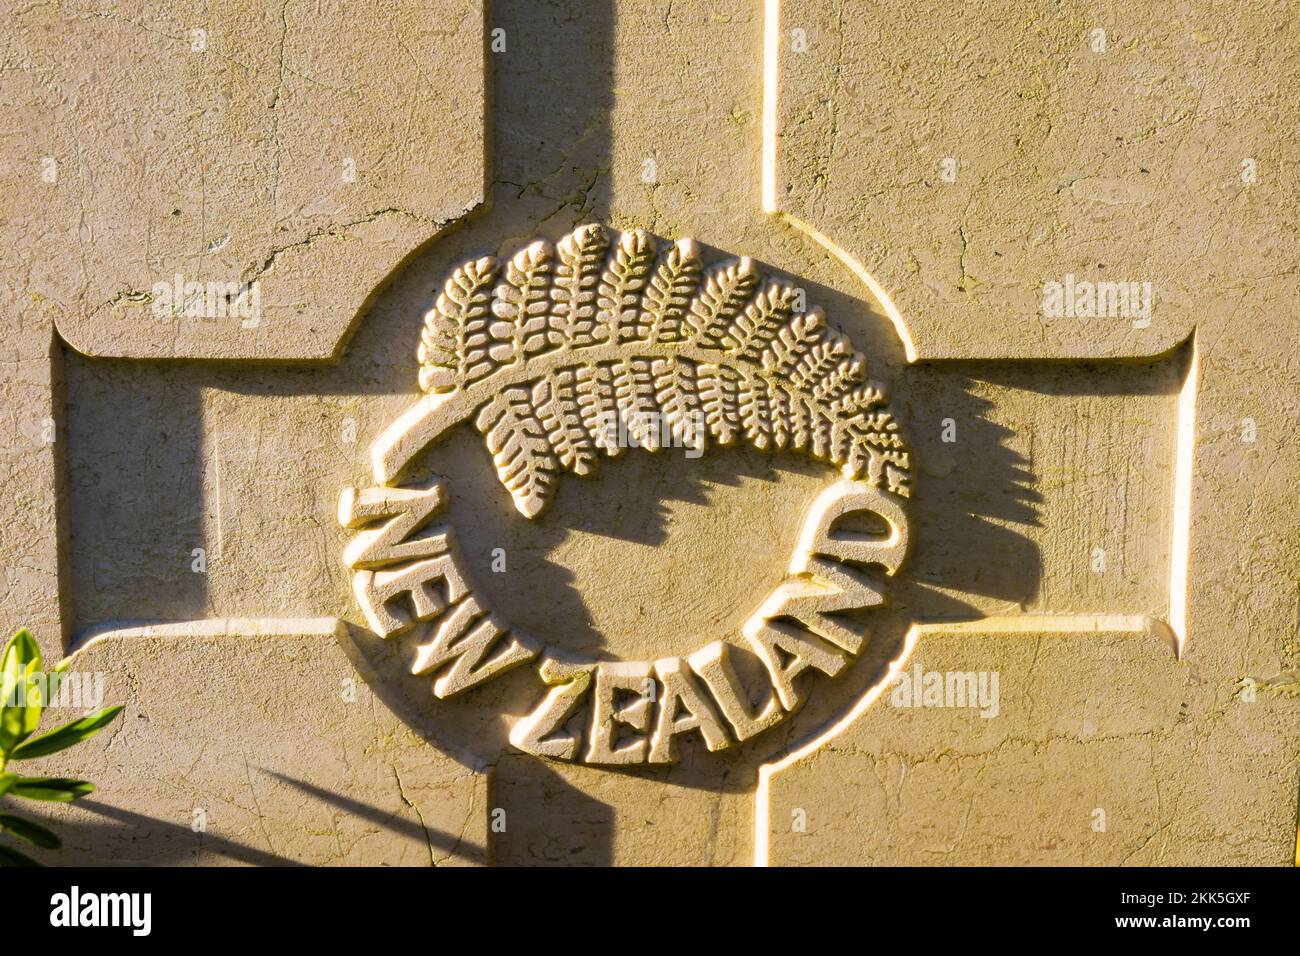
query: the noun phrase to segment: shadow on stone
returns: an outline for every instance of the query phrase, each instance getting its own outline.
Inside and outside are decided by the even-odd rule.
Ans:
[[[432,854],[470,854],[482,859],[486,849],[457,835],[443,832],[397,816],[380,808],[330,791],[274,771],[264,771],[282,782],[352,815],[371,822],[397,835],[409,839],[426,841]]]
[[[208,832],[195,832],[190,828],[87,799],[78,801],[75,808],[93,813],[102,818],[102,822],[79,819],[53,821],[51,825],[63,840],[64,845],[61,851],[42,854],[42,861],[51,866],[124,866],[139,865],[168,866],[211,863],[203,857],[217,856],[233,862],[259,866],[299,866],[303,864],[276,854],[243,845]]]
[[[575,787],[546,762],[521,754],[501,758],[492,776],[491,794],[492,814],[489,818],[490,858],[496,865],[519,866],[607,866],[613,864],[614,808]],[[497,831],[491,826],[499,820]]]

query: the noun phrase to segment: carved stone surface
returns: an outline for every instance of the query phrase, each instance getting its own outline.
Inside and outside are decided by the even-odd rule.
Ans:
[[[102,862],[1287,864],[1295,858],[1300,734],[1296,608],[1297,338],[1296,19],[1279,3],[1233,18],[1207,2],[1031,9],[1011,0],[854,5],[822,0],[635,3],[498,0],[359,8],[291,3],[22,5],[7,18],[0,179],[4,372],[0,376],[0,624],[32,626],[50,660],[65,651],[128,711],[83,756],[99,804],[56,809],[71,852]],[[1096,291],[1150,283],[1133,315],[1098,314]]]
[[[748,257],[705,265],[695,241],[661,243],[641,229],[626,232],[614,242],[600,224],[586,224],[551,245],[537,239],[501,265],[489,256],[457,266],[426,318],[418,352],[422,398],[379,436],[371,452],[377,487],[344,490],[339,509],[340,524],[358,531],[343,553],[369,628],[385,640],[417,628],[412,673],[434,674],[433,695],[448,698],[536,658],[546,697],[509,732],[512,745],[536,755],[599,764],[669,763],[675,760],[673,736],[693,730],[711,752],[744,741],[802,705],[796,678],[810,668],[833,678],[862,649],[867,635],[835,615],[881,607],[886,594],[859,570],[871,567],[891,576],[902,566],[910,536],[904,509],[910,458],[881,389],[866,383],[866,358],[793,283],[765,277]],[[430,526],[449,496],[443,481],[420,489],[389,485],[425,448],[470,417],[485,438],[498,477],[524,519],[537,519],[553,498],[561,471],[590,476],[600,453],[613,458],[630,446],[656,452],[677,447],[699,458],[709,444],[729,446],[740,440],[764,452],[799,452],[839,467],[843,477],[810,503],[784,580],[768,594],[734,639],[712,642],[692,654],[649,662],[578,661],[561,645],[554,654],[508,628],[474,593],[450,526]],[[769,678],[756,703],[730,666],[728,646],[737,639],[747,644]],[[835,534],[839,520],[868,515],[884,524],[878,535]],[[566,728],[585,717],[586,733]],[[628,731],[637,739],[613,746]]]

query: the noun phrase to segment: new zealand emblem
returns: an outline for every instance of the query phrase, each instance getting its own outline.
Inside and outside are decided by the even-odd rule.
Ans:
[[[908,546],[909,453],[882,389],[867,379],[867,359],[793,281],[763,273],[750,258],[709,258],[691,238],[665,243],[639,229],[618,234],[595,224],[578,227],[555,244],[535,240],[506,261],[478,257],[455,269],[424,320],[418,357],[421,397],[380,435],[371,449],[374,486],[343,491],[339,520],[354,533],[344,552],[355,595],[370,629],[381,638],[412,642],[411,672],[431,677],[434,696],[450,699],[525,663],[533,666],[543,685],[537,705],[510,728],[510,742],[521,750],[554,759],[601,764],[671,763],[678,735],[697,732],[710,752],[743,743],[792,714],[815,685],[806,670],[834,678],[864,648],[868,629],[842,615],[884,606],[887,580],[902,566]],[[739,635],[722,635],[684,656],[642,661],[587,659],[517,632],[477,593],[444,512],[452,490],[445,479],[402,484],[410,465],[455,426],[468,421],[483,436],[497,475],[523,520],[543,521],[564,473],[588,477],[603,457],[616,458],[630,449],[685,449],[689,458],[741,442],[766,453],[799,453],[839,470],[812,502],[791,541],[786,575],[748,617]],[[762,688],[740,679],[732,659],[741,650],[758,658],[767,677]],[[836,527],[852,516],[854,531]]]

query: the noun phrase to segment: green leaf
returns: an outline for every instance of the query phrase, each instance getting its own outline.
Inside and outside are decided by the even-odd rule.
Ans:
[[[20,743],[37,728],[44,705],[39,682],[34,685],[32,677],[40,672],[42,662],[39,648],[28,630],[24,628],[16,632],[0,654],[0,746],[0,754],[7,756],[16,744]]]
[[[10,793],[14,796],[46,801],[70,802],[94,792],[95,786],[87,781],[68,778],[38,777],[19,777],[11,786]]]
[[[92,737],[115,718],[124,708],[119,705],[91,713],[40,736],[26,741],[17,747],[9,757],[13,760],[32,759],[60,751]]]
[[[46,678],[47,683],[45,705],[48,708],[56,699],[62,683],[72,662],[72,658],[68,657],[60,661],[47,673]]]
[[[41,867],[40,863],[20,852],[0,844],[0,867]]]
[[[62,845],[59,837],[47,829],[35,823],[10,814],[0,814],[0,828],[8,831],[19,837],[45,849],[58,849]]]
[[[42,663],[39,647],[26,628],[22,628],[13,635],[0,653],[0,695],[6,702],[24,677],[40,670]]]
[[[15,773],[0,773],[0,796],[4,796],[9,791],[12,786],[19,778]]]

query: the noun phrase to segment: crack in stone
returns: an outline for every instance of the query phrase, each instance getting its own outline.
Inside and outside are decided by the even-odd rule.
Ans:
[[[412,809],[416,815],[425,834],[428,853],[431,867],[439,865],[434,857],[433,844],[429,828],[419,807],[407,796],[397,768],[393,766],[392,770],[397,785],[400,798],[404,804]]]

